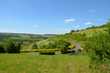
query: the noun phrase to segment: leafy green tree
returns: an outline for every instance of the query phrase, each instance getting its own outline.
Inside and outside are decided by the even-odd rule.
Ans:
[[[4,49],[3,44],[0,44],[0,53],[5,53],[5,47]]]
[[[9,40],[5,41],[5,48],[7,53],[20,53],[21,45],[21,43],[20,42],[16,42],[12,40]]]
[[[61,39],[57,38],[53,38],[55,39],[50,39],[41,41],[37,43],[39,49],[68,49],[68,47],[70,44],[71,43],[67,42],[64,40],[60,38]]]
[[[38,47],[36,43],[35,42],[32,46],[32,49],[38,49]]]

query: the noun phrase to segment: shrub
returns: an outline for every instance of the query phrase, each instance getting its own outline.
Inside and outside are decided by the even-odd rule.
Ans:
[[[0,53],[5,53],[5,47],[4,49],[3,44],[0,44]]]
[[[37,43],[39,49],[57,49],[55,48],[60,49],[68,49],[68,47],[70,44],[70,43],[63,40],[57,39],[53,39],[55,40],[52,39],[50,40],[44,40]]]
[[[41,51],[40,54],[45,55],[55,55],[55,52],[49,51]]]
[[[38,49],[38,47],[36,43],[35,42],[32,46],[32,49]]]
[[[86,43],[86,49],[87,47],[86,51],[89,53],[91,53],[91,58],[92,56],[93,60],[95,59],[96,60],[103,61],[107,59],[110,59],[110,37],[109,39],[110,35],[106,34],[98,33],[100,34],[97,34],[90,38],[88,40]]]
[[[5,41],[5,48],[7,53],[20,53],[21,45],[21,43],[20,42],[16,42],[12,40],[9,40]]]
[[[55,48],[55,46],[54,41],[48,40],[44,40],[37,43],[39,49],[51,49]]]
[[[60,49],[61,47],[61,52],[64,53],[66,53],[69,48],[70,50],[69,45],[70,47],[70,43],[65,41],[61,41],[63,42],[60,42],[58,46],[59,46]]]

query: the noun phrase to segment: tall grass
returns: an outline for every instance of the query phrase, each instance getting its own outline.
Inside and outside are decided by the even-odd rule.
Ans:
[[[26,53],[28,54],[24,53],[26,54],[0,54],[0,73],[90,73],[89,69],[88,65],[89,67],[89,60],[90,60],[88,56],[84,56],[76,55],[78,56],[68,55],[52,55],[54,56],[46,55],[39,55],[39,56],[35,53]]]

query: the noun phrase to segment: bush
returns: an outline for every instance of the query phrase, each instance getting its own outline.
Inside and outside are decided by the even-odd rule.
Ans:
[[[55,52],[51,51],[41,51],[40,54],[45,55],[55,55]]]
[[[58,52],[58,49],[37,49],[36,51],[40,53],[40,54],[49,55],[54,55],[57,50]]]
[[[4,50],[3,44],[0,44],[0,53],[5,53],[5,48]]]
[[[110,37],[109,39],[110,35],[106,34],[99,33],[101,34],[94,35],[93,37],[89,38],[87,42],[86,43],[86,49],[87,47],[86,51],[89,53],[91,53],[91,57],[93,58],[94,61],[94,59],[100,61],[104,61],[108,59],[110,59]]]
[[[20,42],[16,42],[12,40],[9,40],[5,41],[5,48],[7,53],[20,53],[21,45],[21,43]]]
[[[53,47],[54,44],[52,44],[53,42],[48,40],[44,40],[37,43],[39,49],[52,49],[52,48],[55,48]],[[51,45],[50,44],[51,44]]]
[[[37,43],[38,48],[41,49],[68,49],[68,47],[70,44],[70,43],[63,40],[55,39],[54,40],[52,39],[50,40],[44,40]]]
[[[38,47],[36,43],[35,42],[32,46],[32,49],[38,49]]]

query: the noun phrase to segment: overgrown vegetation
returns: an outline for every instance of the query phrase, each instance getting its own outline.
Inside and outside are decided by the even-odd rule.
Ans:
[[[0,43],[0,53],[5,53],[5,48],[4,50],[3,44]]]
[[[95,29],[92,28],[88,29],[89,30],[94,30],[96,31],[92,31],[92,36],[87,37],[89,36],[88,35],[91,35],[91,32],[89,31],[89,34],[85,33],[87,34],[85,36],[87,36],[83,38],[86,38],[84,42],[83,41],[84,47],[84,51],[86,51],[86,54],[90,56],[91,58],[91,62],[90,67],[93,71],[93,73],[109,73],[110,71],[110,26],[109,28],[110,24],[110,23],[108,23],[104,25],[103,28],[102,27],[102,25],[100,29],[100,27],[93,28]],[[104,28],[106,27],[106,30],[100,31],[97,30],[102,29],[103,29]],[[86,29],[86,32],[88,31]],[[83,37],[83,36],[79,36],[82,37]]]
[[[1,54],[0,57],[0,73],[90,73],[90,71],[88,67],[89,65],[89,60],[90,60],[88,56],[81,56],[79,55],[75,56],[71,55],[73,56],[69,55],[52,55],[54,56],[48,55],[36,55],[36,53],[24,53],[20,54]]]
[[[0,53],[20,53],[21,45],[23,43],[15,41],[10,39],[7,40],[3,41],[1,45],[0,43]]]

